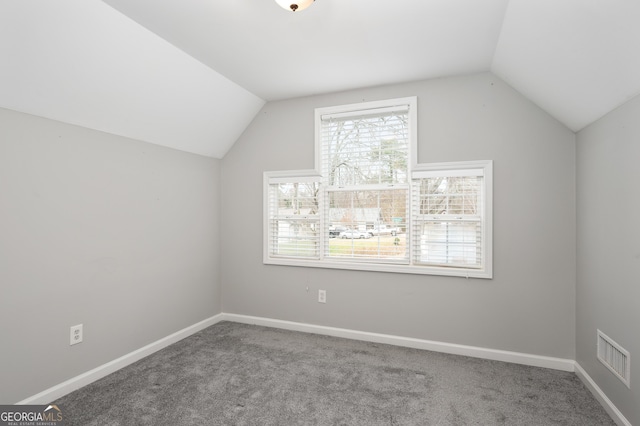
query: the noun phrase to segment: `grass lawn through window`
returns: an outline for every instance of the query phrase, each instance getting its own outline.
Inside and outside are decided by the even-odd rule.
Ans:
[[[387,258],[396,259],[401,259],[405,257],[406,253],[406,234],[399,234],[396,236],[389,235],[381,236],[376,236],[366,239],[353,239],[333,238],[329,239],[329,257],[342,258],[348,258],[371,257],[383,259]],[[281,256],[295,256],[312,258],[317,257],[317,240],[306,239],[302,238],[284,238],[279,241],[277,254]]]
[[[351,239],[333,238],[329,240],[329,257],[351,257],[355,258],[360,257],[395,258],[401,258],[405,257],[406,251],[406,234],[399,234],[395,236],[388,235],[384,236],[377,236],[367,239]]]

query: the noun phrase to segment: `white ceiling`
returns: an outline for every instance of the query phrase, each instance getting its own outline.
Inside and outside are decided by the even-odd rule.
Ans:
[[[490,70],[576,132],[640,92],[640,1],[628,0],[318,0],[307,10],[295,13],[284,11],[272,0],[30,0],[3,0],[0,4],[0,106],[221,159],[266,101],[372,86]]]
[[[640,93],[640,0],[510,0],[499,40],[493,60],[491,70],[519,91],[574,131],[578,131]]]
[[[0,8],[0,107],[11,109],[186,151],[219,158],[224,155],[263,105],[263,100],[170,44],[99,0],[1,0]]]

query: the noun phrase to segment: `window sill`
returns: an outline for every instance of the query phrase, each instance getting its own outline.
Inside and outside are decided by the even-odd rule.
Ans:
[[[332,260],[295,259],[285,258],[265,258],[262,262],[266,265],[274,265],[300,267],[309,267],[335,269],[397,273],[424,275],[449,276],[468,278],[493,279],[491,271],[484,269],[467,269],[448,267],[419,266],[404,264],[383,264],[379,263]]]

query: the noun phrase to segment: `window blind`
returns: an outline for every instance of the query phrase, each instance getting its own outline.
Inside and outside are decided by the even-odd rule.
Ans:
[[[462,170],[431,174],[415,173],[412,192],[413,246],[414,264],[424,265],[478,269],[483,267],[484,234],[483,209],[483,170]]]
[[[394,107],[322,115],[320,133],[321,174],[324,187],[324,216],[330,227],[342,230],[342,235],[336,232],[325,240],[323,251],[325,258],[366,261],[371,260],[397,263],[409,263],[409,248],[406,240],[409,194],[409,131],[408,127],[409,113],[408,104]]]
[[[287,257],[317,259],[320,257],[320,214],[319,199],[320,183],[310,178],[293,181],[290,177],[288,182],[282,182],[288,178],[278,178],[271,181],[269,185],[268,204],[268,249],[271,256],[278,257]]]
[[[358,114],[336,118],[332,116],[323,116],[321,123],[321,158],[323,181],[327,186],[342,186],[408,183],[408,157],[409,147],[408,122],[408,111],[388,113],[384,115],[377,114],[369,115]]]

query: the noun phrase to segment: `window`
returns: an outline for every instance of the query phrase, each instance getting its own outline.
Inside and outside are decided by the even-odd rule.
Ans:
[[[323,214],[330,226],[346,228],[353,234],[337,234],[335,239],[328,239],[324,246],[324,257],[338,261],[349,260],[409,263],[409,254],[405,233],[408,218],[409,162],[409,104],[401,104],[351,112],[321,112],[317,117],[320,123],[319,141],[324,202]]]
[[[316,171],[266,172],[264,180],[265,208],[264,262],[270,264],[305,266],[491,278],[491,193],[492,165],[491,161],[429,164],[414,164],[417,152],[416,129],[416,97],[327,108],[316,109]]]
[[[301,172],[295,176],[290,177],[282,176],[269,179],[268,192],[268,223],[265,227],[268,231],[268,257],[320,259],[320,245],[319,176],[301,176]]]
[[[413,251],[415,264],[481,270],[485,265],[485,252],[486,230],[484,201],[487,197],[484,193],[485,167],[463,169],[469,167],[470,163],[461,164],[449,164],[447,169],[441,165],[425,166],[413,172],[413,210],[412,214],[413,224]]]

